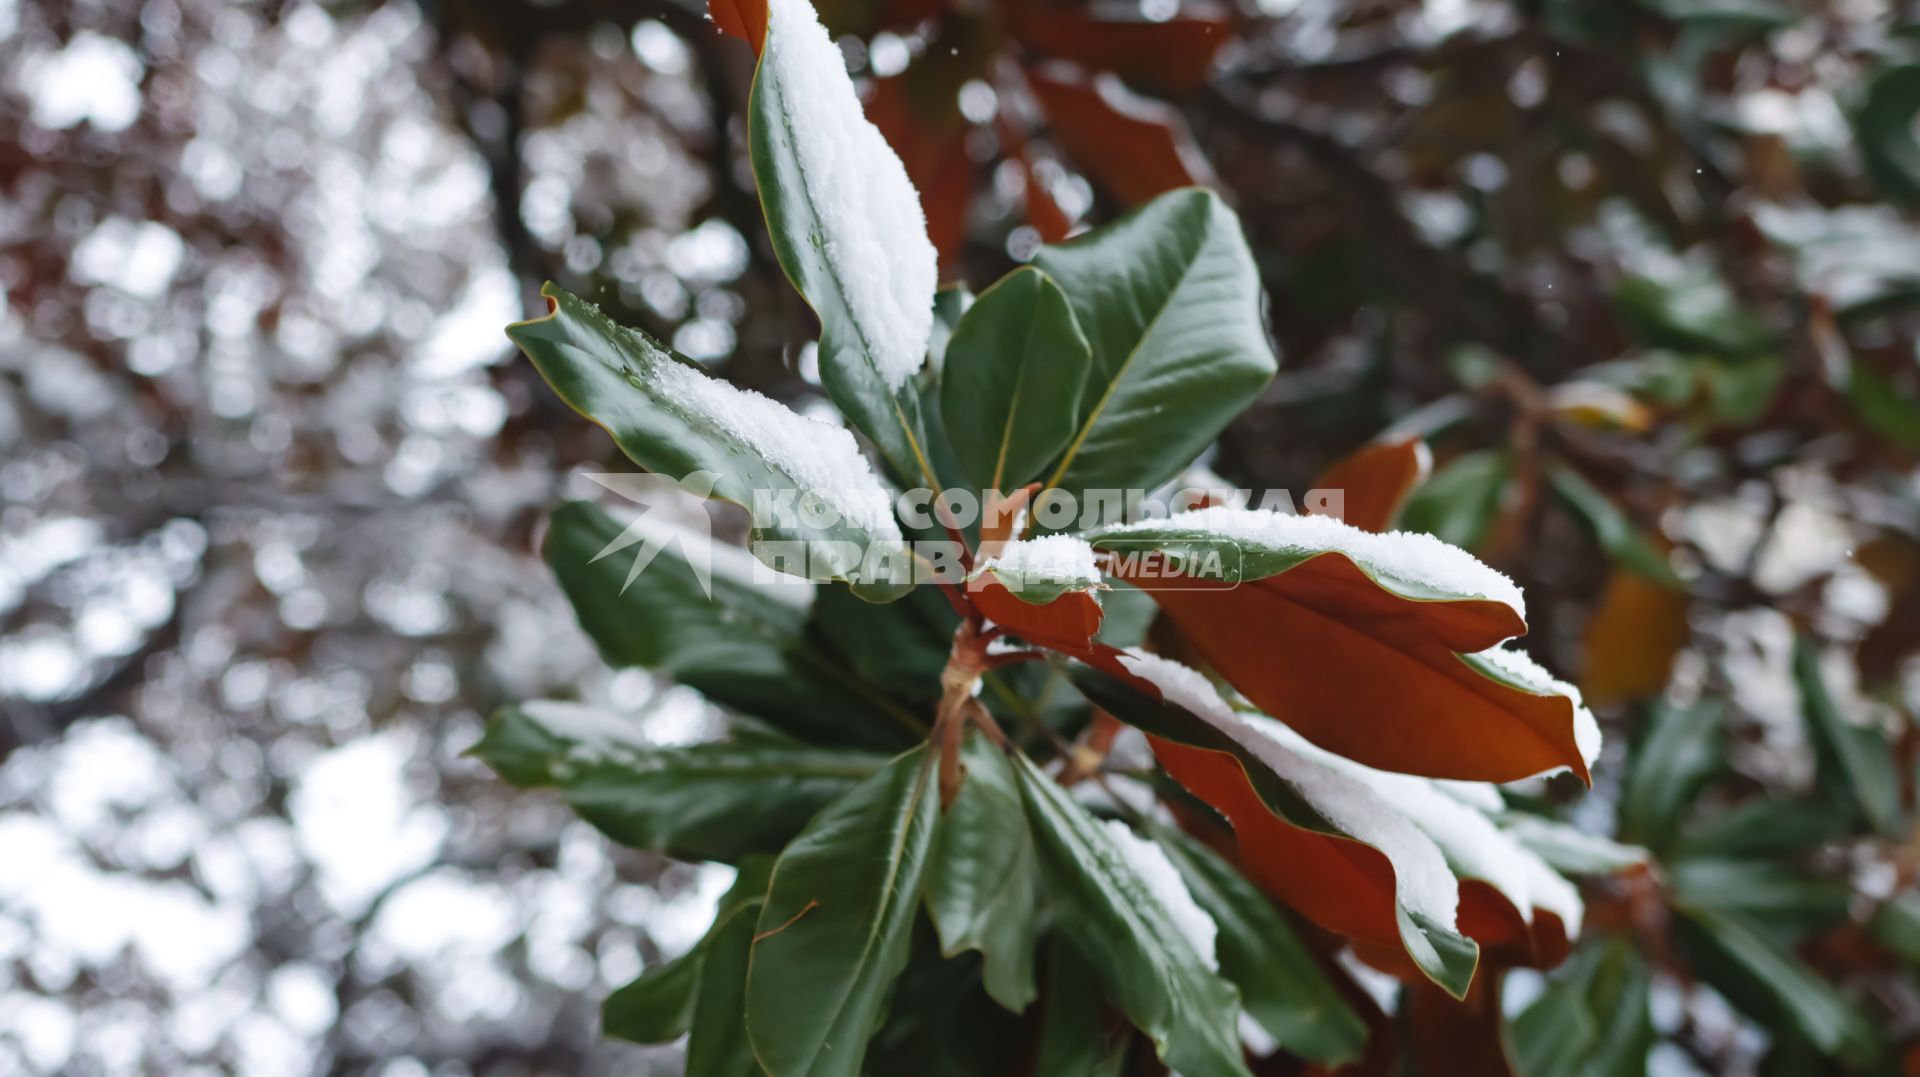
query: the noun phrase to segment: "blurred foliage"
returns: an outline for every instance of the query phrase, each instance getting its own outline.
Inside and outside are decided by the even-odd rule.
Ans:
[[[810,318],[773,263],[741,153],[750,54],[678,0],[221,4],[216,0],[0,1],[0,678],[0,826],[12,855],[0,883],[0,1066],[32,1072],[441,1066],[481,1070],[611,1067],[579,996],[689,943],[660,895],[697,890],[703,925],[726,880],[671,868],[659,892],[637,886],[664,868],[565,825],[557,803],[510,797],[458,755],[500,699],[566,692],[640,709],[668,727],[709,719],[688,699],[597,667],[532,554],[534,509],[613,452],[507,358],[496,334],[550,277],[744,383],[788,400],[811,397]],[[1474,549],[1526,587],[1537,654],[1602,699],[1610,747],[1571,823],[1654,848],[1656,865],[1589,889],[1590,941],[1545,981],[1508,978],[1509,1034],[1525,1072],[1878,1072],[1909,1064],[1920,1029],[1920,917],[1912,846],[1920,625],[1920,250],[1915,17],[1889,2],[1699,3],[1688,0],[1144,0],[1099,18],[1218,25],[1228,39],[1154,52],[1092,51],[1078,4],[829,3],[857,76],[924,89],[914,107],[953,111],[926,153],[966,207],[944,251],[969,280],[992,280],[1055,231],[1108,220],[1142,195],[1126,181],[1178,165],[1234,203],[1260,260],[1283,373],[1211,462],[1237,486],[1297,488],[1387,425],[1429,437],[1438,471],[1402,518]],[[1518,791],[1546,811],[1575,798],[1551,781]],[[183,962],[170,937],[209,939]]]

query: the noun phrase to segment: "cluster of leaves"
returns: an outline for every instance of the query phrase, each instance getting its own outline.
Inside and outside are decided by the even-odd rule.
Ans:
[[[1634,853],[1513,812],[1493,785],[1563,768],[1585,778],[1599,744],[1578,694],[1500,644],[1527,631],[1512,585],[1463,553],[1421,536],[1380,536],[1427,470],[1423,443],[1393,438],[1352,457],[1325,480],[1353,491],[1348,524],[1223,505],[1159,521],[1035,537],[1022,509],[1053,492],[1156,488],[1177,478],[1274,374],[1254,263],[1233,213],[1211,192],[1181,189],[1036,258],[975,298],[960,288],[924,296],[937,314],[915,374],[889,380],[883,345],[897,329],[872,315],[873,268],[840,261],[866,238],[841,206],[848,173],[809,169],[798,93],[824,93],[791,58],[812,43],[803,2],[732,14],[766,53],[754,86],[750,152],[776,252],[822,322],[821,382],[897,482],[1012,496],[961,543],[968,580],[905,591],[853,559],[834,562],[800,603],[716,565],[711,598],[693,567],[663,552],[632,582],[600,552],[621,546],[621,526],[590,504],[566,505],[551,519],[545,555],[607,661],[666,672],[741,715],[728,741],[668,748],[648,744],[619,719],[552,702],[501,713],[476,751],[516,785],[557,787],[581,814],[620,841],[681,857],[736,863],[740,874],[704,941],[608,1000],[609,1031],[652,1043],[690,1031],[689,1072],[825,1074],[936,1065],[949,1072],[1120,1072],[1149,1045],[1164,1065],[1187,1074],[1241,1073],[1282,1059],[1339,1065],[1392,1049],[1380,1015],[1335,954],[1404,978],[1426,1038],[1467,1037],[1475,1057],[1507,1065],[1495,1002],[1504,969],[1557,964],[1578,932],[1580,902],[1554,870],[1607,873],[1637,860]],[[786,443],[799,418],[767,419],[767,401],[708,383],[679,355],[550,286],[551,314],[509,331],[564,400],[605,428],[634,462],[674,479],[710,472],[716,496],[744,503],[767,490],[847,503],[794,455],[833,445]],[[836,539],[864,548],[897,541],[890,523],[844,518],[831,530],[756,518],[755,539]],[[1123,549],[1192,564],[1210,543],[1235,550],[1226,588],[1144,574]],[[1157,766],[1124,762],[1123,727],[1143,733]]]

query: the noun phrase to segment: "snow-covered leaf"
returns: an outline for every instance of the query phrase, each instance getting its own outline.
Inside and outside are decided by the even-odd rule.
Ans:
[[[822,321],[819,364],[823,388],[851,421],[879,447],[901,482],[933,482],[919,395],[913,389],[914,376],[925,361],[932,332],[937,255],[929,237],[919,198],[900,160],[864,114],[841,54],[806,0],[771,0],[762,53],[752,92],[749,128],[752,165],[779,263]]]
[[[1138,872],[1148,863],[1135,846],[1124,846],[1078,803],[1022,756],[1013,761],[1040,851],[1049,893],[1059,912],[1057,924],[1110,1000],[1153,1040],[1163,1062],[1177,1071],[1192,1074],[1246,1074],[1236,1026],[1241,1004],[1237,990],[1213,971],[1213,954],[1201,954],[1194,934],[1183,931],[1170,904],[1179,904],[1162,878],[1152,884]],[[1162,853],[1148,873],[1172,872]],[[1171,884],[1187,894],[1175,874]]]
[[[815,579],[849,579],[871,599],[897,598],[908,585],[895,580],[906,568],[890,496],[848,431],[799,415],[778,402],[711,377],[644,334],[616,325],[594,306],[550,284],[543,291],[552,309],[546,317],[514,324],[507,331],[564,401],[608,431],[628,457],[648,470],[756,510],[752,540],[769,558],[767,543],[804,543],[806,574]]]
[[[1252,721],[1232,711],[1202,674],[1166,659],[1138,652],[1116,652],[1096,659],[1100,671],[1083,667],[1075,681],[1094,703],[1147,733],[1163,769],[1232,822],[1249,879],[1324,928],[1379,946],[1403,950],[1422,971],[1457,997],[1463,995],[1477,962],[1477,946],[1455,929],[1460,889],[1439,845],[1363,781],[1324,764],[1325,757],[1275,723]]]
[[[1267,713],[1287,715],[1288,724],[1317,745],[1379,769],[1466,780],[1510,781],[1564,765],[1584,777],[1599,734],[1573,689],[1552,679],[1525,657],[1490,649],[1525,630],[1523,598],[1511,581],[1466,553],[1423,534],[1364,532],[1335,520],[1229,507],[1214,507],[1105,530],[1087,537],[1095,548],[1109,553],[1107,572],[1150,592],[1192,645],[1238,690]]]
[[[647,743],[632,720],[576,704],[538,701],[502,708],[472,752],[519,788],[555,788],[580,816],[622,844],[684,859],[732,862],[750,853],[778,851],[813,813],[860,782],[885,762],[882,756],[857,751],[815,748],[772,736],[741,737],[733,741],[665,748]]]
[[[716,544],[709,550],[707,591],[677,546],[662,547],[641,572],[631,576],[627,557],[599,555],[623,534],[653,537],[669,525],[654,520],[652,511],[624,529],[610,514],[588,502],[562,504],[552,515],[542,551],[581,624],[609,666],[648,668],[696,689],[712,701],[762,719],[776,727],[812,742],[898,748],[906,735],[923,731],[923,722],[859,676],[860,664],[825,646],[807,624],[816,587],[793,578],[777,585],[754,581],[759,565],[737,548]],[[867,610],[881,608],[849,599]]]

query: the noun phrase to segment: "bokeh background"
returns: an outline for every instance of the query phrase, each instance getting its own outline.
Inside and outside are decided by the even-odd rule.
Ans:
[[[560,407],[500,334],[553,278],[739,382],[791,401],[814,401],[810,315],[774,265],[742,153],[751,51],[714,31],[695,0],[436,0],[336,3],[199,0],[0,0],[0,1073],[675,1073],[675,1052],[599,1041],[597,999],[699,936],[730,873],[617,849],[548,797],[515,794],[462,753],[504,700],[575,696],[638,712],[656,737],[691,737],[721,721],[693,694],[602,666],[532,551],[543,511],[591,471],[620,469],[604,436]],[[1388,426],[1429,434],[1441,469],[1407,521],[1474,549],[1528,588],[1537,656],[1590,691],[1611,737],[1593,794],[1542,782],[1522,792],[1589,829],[1654,847],[1661,869],[1589,891],[1597,934],[1630,940],[1653,976],[1648,1058],[1660,1073],[1817,1072],[1851,1056],[1858,1019],[1885,1061],[1920,1033],[1920,920],[1910,819],[1920,647],[1920,273],[1919,10],[1887,0],[1131,0],[1087,3],[824,0],[819,6],[922,190],[946,276],[983,286],[1037,247],[1187,181],[1216,185],[1241,213],[1265,277],[1283,374],[1209,462],[1237,485],[1305,490],[1322,467]],[[1730,906],[1787,965],[1766,976],[1713,929]],[[1519,1013],[1543,986],[1516,976],[1508,1008]],[[1826,1034],[1791,1014],[1842,1005]]]

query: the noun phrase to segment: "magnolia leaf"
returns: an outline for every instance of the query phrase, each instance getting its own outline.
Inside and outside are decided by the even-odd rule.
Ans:
[[[1013,759],[1052,900],[1058,912],[1057,926],[1118,1008],[1154,1042],[1161,1059],[1171,1068],[1188,1075],[1247,1075],[1236,1028],[1241,1003],[1237,990],[1210,968],[1095,818],[1021,755]]]
[[[1529,1077],[1632,1077],[1646,1073],[1646,1055],[1656,1039],[1649,1007],[1651,972],[1633,948],[1615,939],[1583,949],[1525,1010],[1508,1025],[1508,1038],[1516,1071]]]
[[[1807,853],[1839,841],[1856,832],[1858,824],[1857,810],[1850,803],[1768,799],[1755,799],[1724,810],[1705,815],[1689,823],[1670,845],[1669,858],[1762,857]]]
[[[899,602],[880,605],[863,601],[841,584],[821,586],[812,608],[809,640],[824,643],[862,683],[884,691],[889,698],[901,700],[915,713],[930,714],[940,692],[939,677],[948,659],[958,616],[936,588],[918,587]]]
[[[806,740],[899,748],[906,736],[924,734],[924,722],[869,685],[860,669],[811,638],[806,624],[815,600],[816,587],[791,577],[776,585],[755,580],[756,564],[731,546],[712,544],[705,584],[676,547],[659,548],[641,572],[630,574],[628,557],[605,555],[623,535],[621,524],[591,503],[573,502],[554,510],[542,550],[581,624],[609,666],[648,668],[696,689],[712,701],[761,718]],[[649,518],[642,517],[623,534],[657,535]]]
[[[1155,656],[1117,653],[1095,657],[1098,668],[1076,667],[1074,682],[1096,705],[1146,733],[1161,766],[1189,791],[1221,813],[1233,826],[1245,871],[1253,882],[1323,928],[1381,947],[1403,949],[1416,967],[1456,997],[1464,996],[1477,962],[1478,947],[1452,927],[1458,887],[1439,848],[1394,808],[1358,780],[1330,769],[1285,742],[1274,724],[1258,726],[1229,710],[1202,676]]]
[[[1608,582],[1590,618],[1584,636],[1584,662],[1580,684],[1585,698],[1596,708],[1658,696],[1668,682],[1674,661],[1690,639],[1689,598],[1684,592],[1655,583],[1639,572],[1617,569],[1609,574]]]
[[[977,949],[983,957],[985,990],[1003,1007],[1018,1013],[1035,998],[1034,962],[1040,901],[1036,852],[1019,789],[1005,754],[976,734],[963,747],[966,781],[944,816],[927,871],[926,903],[946,956]]]
[[[648,969],[639,978],[612,992],[602,1004],[602,1028],[607,1035],[642,1044],[667,1044],[685,1034],[692,1025],[701,970],[702,953],[697,949]]]
[[[1005,542],[992,550],[969,579],[968,593],[975,606],[990,620],[1027,641],[1075,655],[1085,652],[1101,624],[1103,611],[1094,591],[1103,586],[1092,548],[1075,536],[1050,535],[1031,540]]]
[[[542,290],[551,307],[548,316],[508,326],[507,332],[565,402],[609,432],[624,453],[640,466],[682,484],[683,489],[745,505],[754,512],[753,544],[775,564],[764,543],[804,543],[806,574],[815,579],[850,579],[871,599],[897,598],[909,585],[891,498],[848,431],[800,415],[773,400],[713,378],[642,333],[616,325],[592,305],[550,284]],[[783,512],[765,508],[763,502],[782,500]]]
[[[1557,465],[1549,470],[1550,483],[1565,503],[1589,525],[1602,548],[1614,562],[1664,586],[1679,588],[1683,586],[1673,569],[1660,539],[1636,528],[1613,502],[1571,468]]]
[[[866,1045],[880,1018],[890,988],[907,961],[910,932],[939,817],[929,754],[922,746],[904,754],[819,812],[779,857],[752,944],[752,958],[746,986],[746,1022],[756,1058],[772,1077],[858,1077]]]
[[[737,1003],[716,1013],[710,996],[729,993],[736,999],[744,978],[744,957],[735,968],[732,951],[735,922],[743,918],[748,937],[767,884],[772,862],[768,857],[750,857],[743,861],[731,887],[718,903],[714,920],[706,935],[685,954],[647,970],[641,977],[612,993],[602,1005],[602,1026],[607,1034],[640,1043],[665,1044],[691,1031],[690,1054],[709,1058],[716,1043],[745,1040]],[[746,1073],[741,1069],[696,1068],[690,1065],[688,1073]],[[715,1020],[731,1012],[731,1020]]]
[[[1342,491],[1342,510],[1338,517],[1350,525],[1366,531],[1381,532],[1389,529],[1406,501],[1431,472],[1431,454],[1423,440],[1413,437],[1370,444],[1339,460],[1315,480],[1314,490]]]
[[[1026,82],[1049,119],[1051,136],[1098,185],[1126,205],[1138,205],[1164,193],[1204,182],[1209,172],[1179,112],[1165,103],[1136,95],[1114,76],[1102,74],[1085,81],[1056,78],[1029,68]]]
[[[762,56],[751,92],[749,138],[752,167],[778,262],[820,319],[819,366],[822,386],[847,418],[878,447],[900,481],[939,486],[925,448],[926,430],[913,378],[924,362],[932,332],[937,259],[917,194],[900,159],[864,114],[841,55],[805,0],[772,0]]]
[[[1882,835],[1893,839],[1903,832],[1898,778],[1887,739],[1875,729],[1853,723],[1842,714],[1828,689],[1820,668],[1819,655],[1804,635],[1796,640],[1792,666],[1807,717],[1810,736],[1818,752],[1822,784],[1856,806],[1865,820]]]
[[[1633,764],[1627,771],[1619,812],[1621,836],[1659,852],[1666,848],[1699,791],[1722,766],[1724,733],[1721,704],[1714,700],[1706,700],[1687,708],[1664,703],[1652,708],[1647,733],[1633,755]]]
[[[1812,875],[1801,869],[1763,861],[1692,856],[1666,865],[1666,882],[1676,905],[1739,914],[1764,923],[1798,929],[1820,929],[1846,920],[1852,889],[1844,877]]]
[[[1482,781],[1510,781],[1564,765],[1583,778],[1598,744],[1598,729],[1572,689],[1555,681],[1517,652],[1492,649],[1501,641],[1525,631],[1523,599],[1511,582],[1466,554],[1427,536],[1404,533],[1373,535],[1328,519],[1233,508],[1211,508],[1094,533],[1090,544],[1109,553],[1107,572],[1150,592],[1193,647],[1260,710],[1287,715],[1288,724],[1320,747],[1381,770]]]
[[[1049,947],[1042,1025],[1032,1073],[1063,1077],[1120,1077],[1125,1071],[1132,1030],[1124,1018],[1114,1012],[1106,1002],[1095,974],[1058,932]]]
[[[709,16],[722,32],[748,42],[758,54],[761,50],[768,20],[767,0],[709,0],[708,6]]]
[[[734,861],[750,853],[776,851],[791,838],[814,812],[860,782],[886,762],[883,756],[858,751],[815,748],[774,736],[738,737],[732,741],[668,748],[649,745],[629,721],[573,703],[530,702],[500,710],[472,752],[519,788],[555,788],[582,817],[619,843],[687,860]]]
[[[1437,470],[1432,477],[1410,495],[1401,511],[1400,522],[1406,530],[1424,532],[1461,549],[1476,549],[1487,534],[1500,509],[1511,471],[1506,453],[1496,450],[1482,450],[1459,455]]]
[[[1509,813],[1500,817],[1501,829],[1558,874],[1576,876],[1603,876],[1645,866],[1650,862],[1649,852],[1643,848],[1614,841],[1567,824],[1533,815]]]
[[[1262,292],[1255,266],[1234,214],[1210,191],[1191,189],[1172,192],[1107,226],[1063,245],[1042,247],[1034,262],[1062,288],[1092,349],[1093,367],[1073,438],[1050,474],[1047,484],[1071,491],[1150,489],[1178,474],[1266,386],[1277,368],[1261,316]]]
[[[1019,5],[1012,8],[1015,32],[1024,46],[1042,55],[1071,60],[1092,71],[1109,71],[1150,88],[1180,93],[1193,91],[1205,83],[1218,50],[1232,38],[1233,23],[1218,17],[1179,17],[1163,20],[1098,16],[1070,8],[1041,5]]]
[[[1876,1038],[1865,1018],[1837,989],[1780,946],[1744,916],[1737,913],[1679,906],[1691,931],[1684,933],[1696,954],[1694,969],[1738,1006],[1759,1012],[1783,1030],[1795,1030],[1822,1053],[1860,1065],[1870,1060],[1876,1049]]]
[[[1290,1053],[1331,1067],[1360,1059],[1369,1032],[1363,1020],[1344,1000],[1302,940],[1266,895],[1232,866],[1197,841],[1167,827],[1154,826],[1150,831],[1181,873],[1196,903],[1213,918],[1218,930],[1216,943],[1222,974],[1240,990],[1246,1011]]]
[[[941,401],[944,424],[957,455],[978,490],[1009,491],[1029,483],[1064,449],[1073,435],[1090,364],[1090,353],[1063,292],[1039,270],[1022,266],[984,292],[961,319],[947,347],[942,370]]]
[[[762,900],[757,900],[720,913],[703,947],[702,971],[693,1009],[685,1070],[686,1077],[758,1077],[762,1072],[753,1055],[742,1017],[750,968],[750,953]]]
[[[1920,139],[1915,136],[1914,121],[1920,110],[1920,64],[1891,65],[1875,74],[1853,119],[1862,160],[1875,185],[1888,195],[1909,205],[1920,201]]]

